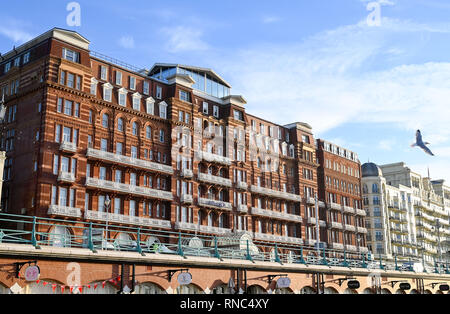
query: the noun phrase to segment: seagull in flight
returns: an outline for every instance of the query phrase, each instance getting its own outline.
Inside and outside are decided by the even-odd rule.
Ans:
[[[434,156],[434,155],[431,151],[426,145],[427,145],[431,144],[427,142],[423,142],[421,132],[420,130],[417,130],[416,135],[416,143],[414,143],[410,146],[412,147],[416,147],[417,146],[421,148],[428,154],[432,156]]]

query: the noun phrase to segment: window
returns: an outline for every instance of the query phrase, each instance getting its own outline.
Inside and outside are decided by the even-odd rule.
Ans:
[[[203,103],[203,112],[204,114],[208,114],[208,103],[204,102]]]
[[[163,102],[159,104],[160,113],[160,117],[166,119],[167,117],[167,104],[166,104]]]
[[[140,109],[140,103],[141,97],[139,95],[135,96],[137,95],[133,96],[133,109],[139,111]]]
[[[19,67],[20,65],[20,57],[17,57],[14,61],[14,67]]]
[[[302,140],[305,144],[306,143],[310,144],[310,141],[309,136],[305,135],[302,135]]]
[[[101,139],[101,150],[103,151],[107,151],[108,142],[107,139]]]
[[[107,79],[107,74],[108,70],[107,67],[103,66],[100,66],[100,73],[101,79],[106,81]]]
[[[154,113],[154,100],[150,97],[146,99],[146,108],[147,114],[149,114],[153,115]]]
[[[122,73],[118,71],[116,71],[116,85],[122,85]]]
[[[146,129],[146,137],[147,139],[151,139],[152,137],[152,130],[150,126],[147,126]]]
[[[65,85],[65,81],[66,73],[65,71],[61,71],[60,76],[60,83],[61,85]]]
[[[64,107],[64,114],[69,115],[71,116],[72,114],[72,110],[73,102],[68,100],[65,100]]]
[[[126,96],[126,92],[121,92],[120,89],[118,93],[119,98],[118,96],[118,101],[119,105],[126,107],[126,101],[127,97]]]
[[[179,99],[183,101],[190,102],[190,98],[188,93],[186,91],[180,90],[179,93]]]
[[[94,78],[92,78],[91,81],[90,93],[93,95],[97,95],[97,87],[98,81]]]
[[[131,157],[134,158],[138,158],[138,150],[136,146],[131,146]]]
[[[28,52],[24,54],[23,59],[23,64],[25,64],[29,62],[30,58],[30,52]]]
[[[130,75],[130,79],[129,86],[131,90],[135,90],[136,88],[136,79],[135,77],[131,77]]]
[[[165,134],[164,130],[160,130],[160,132],[159,136],[160,142],[164,143],[164,140]]]
[[[145,95],[149,95],[149,82],[145,81],[143,83],[143,94]]]
[[[213,116],[217,118],[219,118],[219,107],[214,105],[213,108]]]
[[[63,48],[62,57],[67,60],[78,63],[80,62],[79,53],[65,48]]]
[[[77,90],[81,90],[81,87],[82,77],[78,76],[76,76],[76,88]]]
[[[4,73],[6,73],[10,70],[11,66],[11,64],[9,61],[7,64],[6,62],[4,69]]]
[[[190,123],[190,114],[189,113],[185,113],[185,123],[188,124]]]
[[[162,87],[158,86],[156,86],[156,98],[158,99],[162,99]]]
[[[133,122],[132,127],[132,134],[136,136],[138,135],[138,126],[137,122]]]
[[[123,154],[123,144],[119,142],[117,142],[116,145],[116,154],[121,155]]]
[[[123,120],[122,118],[118,118],[117,124],[118,130],[122,132],[124,131],[124,127]]]
[[[234,119],[242,121],[244,120],[243,118],[243,114],[242,112],[238,110],[234,110]]]
[[[108,128],[109,116],[108,114],[104,113],[102,117],[102,125],[103,127]]]
[[[93,121],[93,111],[91,110],[89,110],[89,123],[91,123],[92,125]]]
[[[109,84],[105,84],[103,87],[103,92],[104,100],[110,102],[112,101],[112,88]]]
[[[74,85],[75,75],[71,73],[68,73],[67,80],[67,86],[71,88],[74,88]]]

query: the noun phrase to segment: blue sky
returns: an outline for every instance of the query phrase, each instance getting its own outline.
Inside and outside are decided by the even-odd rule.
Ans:
[[[335,142],[358,153],[362,163],[370,161],[380,164],[404,161],[415,171],[426,175],[428,166],[434,179],[442,178],[450,180],[450,12],[449,0],[347,0],[215,1],[192,0],[136,1],[77,1],[81,8],[81,26],[68,26],[66,22],[68,1],[45,0],[6,2],[0,14],[0,52],[4,52],[53,27],[60,27],[77,31],[91,41],[91,49],[140,67],[150,68],[155,62],[173,62],[212,68],[233,86],[232,94],[241,94],[248,100],[247,111],[263,118],[283,124],[299,121],[310,123],[316,136]],[[432,157],[409,145],[414,141],[415,131],[420,128],[436,157]],[[375,12],[367,7],[380,7],[378,25],[369,24],[368,17]]]

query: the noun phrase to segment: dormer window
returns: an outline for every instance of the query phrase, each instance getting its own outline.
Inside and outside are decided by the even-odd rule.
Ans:
[[[80,61],[79,53],[65,48],[63,48],[62,53],[62,58],[63,58],[72,62],[74,62],[79,63]]]
[[[93,77],[92,76],[91,82],[91,86],[90,93],[93,95],[97,95],[97,87],[98,81]]]
[[[133,93],[133,109],[139,111],[140,111],[141,97],[142,97],[139,93],[135,93],[134,95]]]
[[[167,106],[168,106],[165,102],[161,102],[159,105],[159,109],[160,117],[164,119],[167,119]]]
[[[126,107],[127,105],[127,90],[124,88],[122,88],[118,90],[118,102],[120,106]]]
[[[154,106],[155,100],[151,97],[150,97],[146,99],[146,110],[147,114],[155,115],[154,114]]]
[[[112,92],[113,86],[111,84],[107,83],[105,84],[103,84],[103,99],[108,102],[111,102],[112,100]]]

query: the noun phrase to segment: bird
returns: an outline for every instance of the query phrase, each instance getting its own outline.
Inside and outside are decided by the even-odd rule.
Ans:
[[[431,144],[427,142],[423,142],[421,132],[420,130],[417,130],[416,135],[416,142],[411,145],[411,147],[415,147],[417,146],[424,150],[426,153],[432,156],[435,156],[431,151],[426,145],[427,145]]]

